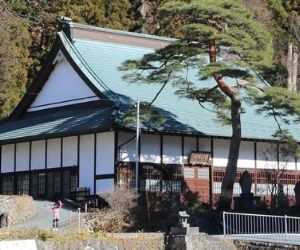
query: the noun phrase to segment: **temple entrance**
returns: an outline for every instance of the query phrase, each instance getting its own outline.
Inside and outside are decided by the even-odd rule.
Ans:
[[[195,166],[191,167],[184,167],[184,180],[186,191],[190,191],[198,194],[199,198],[202,202],[209,203],[211,202],[211,167],[209,166],[201,167],[203,166]]]
[[[212,185],[211,156],[211,152],[191,152],[191,153],[187,163],[186,161],[183,167],[184,178],[185,190],[193,192],[198,194],[200,200],[206,203],[210,203],[212,198]]]

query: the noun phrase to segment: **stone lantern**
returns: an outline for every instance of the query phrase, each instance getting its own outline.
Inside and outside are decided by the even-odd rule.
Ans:
[[[179,218],[179,226],[182,227],[190,227],[189,222],[188,224],[188,220],[190,217],[189,213],[188,215],[186,211],[180,211],[178,212]]]

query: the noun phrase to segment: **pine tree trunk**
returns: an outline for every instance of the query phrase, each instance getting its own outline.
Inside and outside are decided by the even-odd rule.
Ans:
[[[241,138],[241,122],[240,118],[241,106],[240,96],[236,93],[231,99],[231,108],[232,130],[232,136],[231,138],[227,165],[224,178],[222,184],[221,190],[220,205],[220,209],[225,210],[229,210],[231,206],[232,199],[233,193],[233,189],[237,168]]]
[[[293,46],[293,50],[292,63],[292,90],[293,92],[297,92],[297,85],[298,69],[298,56],[299,56],[298,52],[298,48],[295,46]]]
[[[288,74],[287,81],[287,86],[288,90],[292,91],[293,90],[292,81],[292,70],[293,66],[292,68],[293,54],[293,45],[294,44],[290,43],[288,45],[288,51],[287,62],[287,66],[286,64]]]
[[[241,102],[239,94],[231,89],[225,82],[222,75],[215,74],[214,78],[220,90],[227,96],[231,99],[231,116],[232,134],[229,151],[228,157],[228,161],[226,169],[224,178],[222,182],[220,202],[219,209],[226,210],[230,209],[232,199],[233,191],[233,187],[236,175],[239,152],[241,137],[241,121],[240,117],[241,109]],[[209,50],[209,54],[210,62],[214,64],[217,60],[217,45],[213,42],[210,46]]]

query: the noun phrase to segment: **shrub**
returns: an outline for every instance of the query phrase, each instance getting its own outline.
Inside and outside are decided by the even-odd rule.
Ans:
[[[91,230],[94,232],[102,231],[107,232],[120,232],[126,230],[130,228],[134,225],[135,218],[132,214],[132,210],[137,206],[137,194],[131,189],[123,187],[116,187],[110,191],[100,195],[105,201],[109,203],[110,207],[99,210],[96,210],[86,216],[86,222]]]

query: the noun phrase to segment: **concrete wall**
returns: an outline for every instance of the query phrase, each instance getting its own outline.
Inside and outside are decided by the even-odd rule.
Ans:
[[[32,197],[26,195],[18,196],[12,196],[0,195],[0,214],[4,213],[8,213],[9,217],[9,224],[12,225],[22,222],[23,222],[37,215],[37,209],[34,203],[33,202]]]

